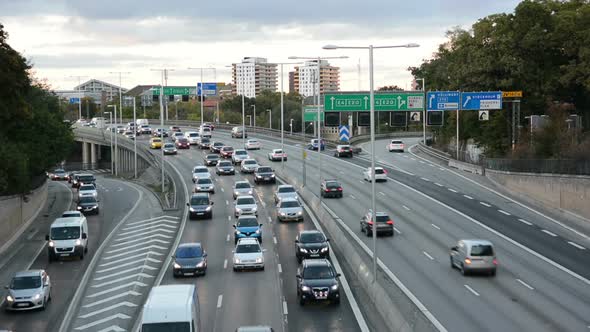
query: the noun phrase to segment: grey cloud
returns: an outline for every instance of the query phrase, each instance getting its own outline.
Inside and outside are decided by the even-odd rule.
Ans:
[[[65,69],[80,68],[119,68],[144,67],[149,64],[161,62],[165,59],[138,55],[123,54],[101,55],[86,53],[70,53],[66,55],[55,56],[39,54],[35,54],[28,56],[29,62],[36,67],[43,68]]]

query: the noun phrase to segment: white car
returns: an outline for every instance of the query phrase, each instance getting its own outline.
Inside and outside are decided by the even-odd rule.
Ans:
[[[242,161],[250,158],[246,150],[242,149],[236,149],[233,154],[232,157],[232,162],[236,165],[241,164]]]
[[[200,132],[199,132],[202,137],[204,137],[211,138],[212,136],[211,132],[211,128],[207,126],[201,126],[200,128]]]
[[[97,192],[96,188],[94,184],[83,184],[85,185],[81,185],[78,189],[78,197],[85,197],[89,196],[92,197],[97,198]]]
[[[254,139],[248,139],[244,145],[244,147],[246,150],[257,149],[255,150],[260,150],[262,146],[260,142]]]
[[[211,178],[211,175],[207,166],[196,166],[193,168],[192,175],[192,180],[194,184],[198,178]]]
[[[246,159],[241,162],[241,166],[240,169],[241,173],[254,173],[254,172],[259,165],[255,159]]]
[[[30,310],[39,308],[44,310],[51,299],[51,282],[47,273],[43,270],[28,270],[16,273],[7,287],[7,294],[5,299],[6,305],[6,310]]]
[[[254,238],[243,238],[239,239],[235,248],[233,251],[233,270],[235,271],[247,269],[257,269],[264,270],[264,256],[263,251],[258,240]]]
[[[405,146],[403,142],[404,141],[398,140],[390,140],[392,141],[388,144],[387,148],[389,152],[395,151],[404,152]]]
[[[275,161],[283,159],[285,161],[287,161],[287,154],[281,149],[274,149],[269,153],[268,154],[268,159],[272,161]]]
[[[188,140],[190,145],[196,145],[200,143],[200,136],[198,132],[194,132],[190,131],[192,132],[186,132],[184,133],[184,137]]]
[[[387,181],[387,171],[381,167],[375,167],[375,182],[383,181]],[[371,168],[369,167],[363,172],[364,180],[367,181],[371,181]]]
[[[251,195],[245,195],[237,197],[234,203],[234,216],[237,218],[242,215],[253,215],[258,216],[257,204],[255,198]]]

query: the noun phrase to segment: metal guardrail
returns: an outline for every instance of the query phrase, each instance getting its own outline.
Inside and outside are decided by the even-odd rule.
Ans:
[[[510,159],[488,158],[484,158],[483,163],[484,167],[489,169],[501,171],[514,172],[536,173],[574,175],[590,175],[590,160],[584,160],[554,159]]]
[[[435,158],[440,159],[444,161],[448,161],[451,159],[451,155],[442,151],[426,146],[423,142],[422,142],[420,142],[418,146],[420,151],[421,151]]]

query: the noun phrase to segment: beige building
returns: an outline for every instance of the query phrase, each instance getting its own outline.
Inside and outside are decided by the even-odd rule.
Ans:
[[[92,79],[78,86],[74,87],[74,90],[79,90],[84,91],[88,93],[100,93],[105,96],[107,101],[111,101],[114,97],[119,95],[119,86],[102,81],[96,79]],[[126,93],[129,89],[121,88],[121,93]]]
[[[266,58],[250,57],[245,57],[241,63],[236,63],[232,64],[232,77],[233,81],[232,88],[232,94],[237,95],[243,95],[247,97],[252,98],[259,94],[264,90],[268,90],[273,92],[277,91],[278,78],[277,69],[277,65],[273,63],[268,63]]]
[[[294,90],[307,97],[317,94],[317,60],[310,61],[306,61],[304,65],[296,67],[294,71],[290,73],[290,88],[292,84]],[[320,60],[320,94],[339,91],[339,67],[330,66],[326,60]]]

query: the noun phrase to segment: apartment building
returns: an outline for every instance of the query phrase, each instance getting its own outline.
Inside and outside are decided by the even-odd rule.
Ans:
[[[317,70],[318,60],[313,60],[311,61],[306,61],[304,65],[296,67],[294,71],[290,73],[290,87],[291,85],[291,76],[292,80],[293,89],[304,96],[311,96],[317,93]],[[320,60],[320,94],[339,91],[339,67],[330,66],[327,60]]]
[[[232,94],[243,95],[250,98],[256,97],[260,93],[265,90],[276,92],[278,83],[277,65],[272,63],[268,63],[266,58],[252,57],[244,57],[241,63],[236,63],[232,64],[232,77],[233,81],[232,88]]]

